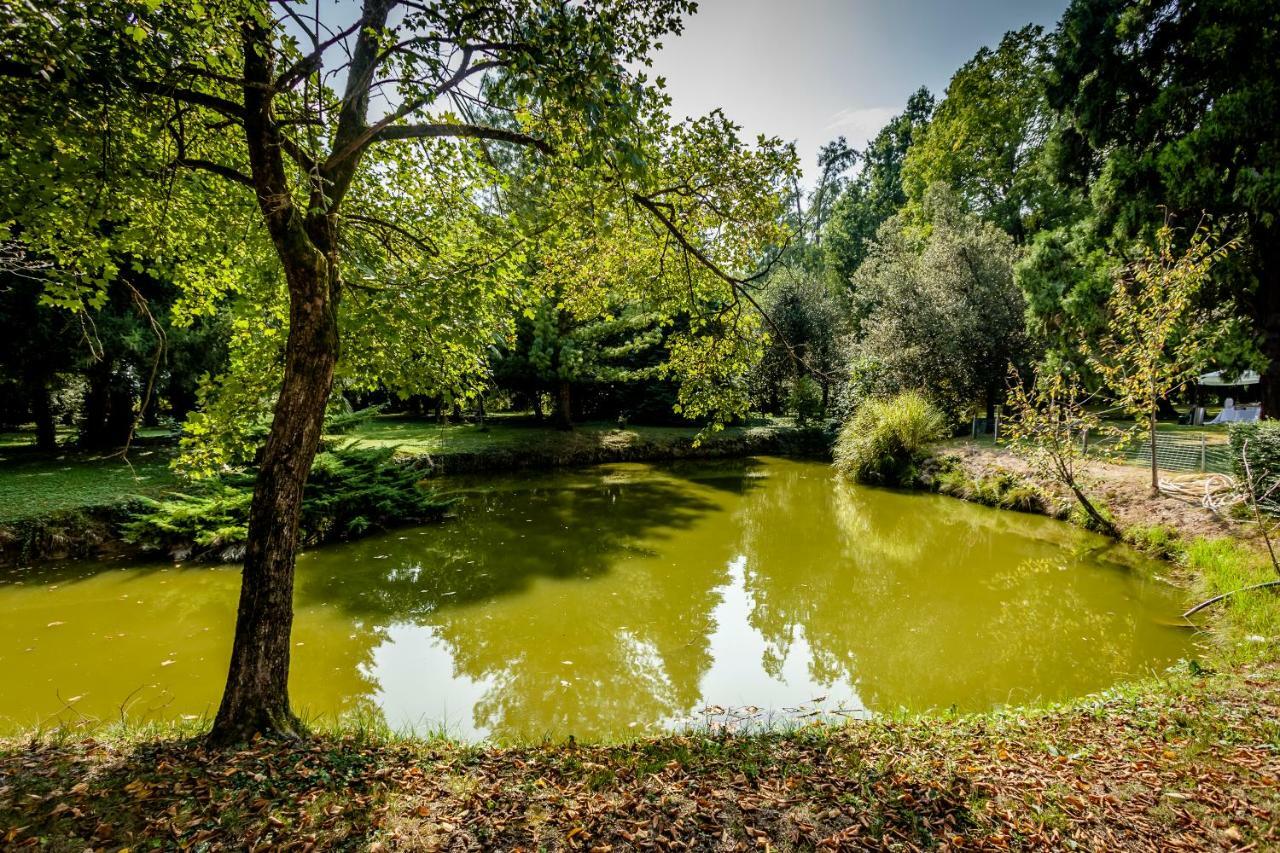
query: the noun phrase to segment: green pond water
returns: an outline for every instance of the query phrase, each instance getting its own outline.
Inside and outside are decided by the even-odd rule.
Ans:
[[[461,495],[454,519],[305,553],[298,562],[291,689],[298,712],[313,719],[372,713],[398,729],[515,741],[551,738],[614,739],[690,725],[774,721],[822,712],[859,717],[904,709],[980,709],[1078,696],[1167,667],[1190,650],[1191,636],[1170,624],[1185,602],[1183,594],[1158,579],[1159,566],[1103,539],[1050,519],[978,507],[949,498],[849,486],[817,462],[764,459],[666,465],[626,464],[455,484]],[[76,563],[0,574],[0,730],[65,721],[211,716],[217,705],[229,653],[239,580],[236,567]]]

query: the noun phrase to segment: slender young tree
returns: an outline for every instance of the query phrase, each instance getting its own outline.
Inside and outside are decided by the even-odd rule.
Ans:
[[[1121,406],[1144,422],[1151,449],[1150,471],[1152,493],[1159,492],[1157,418],[1160,401],[1183,386],[1201,366],[1210,326],[1206,314],[1193,311],[1197,296],[1209,278],[1212,267],[1236,245],[1234,241],[1222,243],[1204,228],[1197,231],[1184,252],[1174,250],[1174,230],[1167,224],[1156,233],[1156,247],[1129,265],[1114,289],[1109,303],[1110,317],[1097,357],[1091,360],[1107,387],[1114,391]]]
[[[1083,390],[1078,375],[1042,365],[1032,386],[1025,386],[1016,368],[1010,365],[1008,392],[1009,416],[1006,422],[1006,438],[1014,452],[1023,457],[1040,477],[1057,483],[1068,490],[1093,527],[1112,536],[1118,534],[1114,524],[1087,493],[1089,476],[1086,471],[1087,451],[1084,441],[1090,433],[1097,435],[1101,425],[1093,407],[1096,398]]]

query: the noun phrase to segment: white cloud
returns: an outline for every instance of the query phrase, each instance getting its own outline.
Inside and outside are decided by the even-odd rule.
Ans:
[[[831,134],[843,134],[854,148],[860,148],[870,139],[874,137],[889,120],[901,110],[895,107],[870,107],[855,109],[849,108],[841,109],[832,116],[825,129]]]

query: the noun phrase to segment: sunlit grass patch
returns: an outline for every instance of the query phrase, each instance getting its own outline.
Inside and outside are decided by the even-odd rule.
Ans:
[[[1244,592],[1234,592],[1259,583],[1279,579],[1269,560],[1254,547],[1228,539],[1197,539],[1185,546],[1183,561],[1193,578],[1193,588],[1198,598],[1204,600],[1226,593],[1233,593],[1213,607],[1218,613],[1201,617],[1220,637],[1224,646],[1223,653],[1229,660],[1276,657],[1280,638],[1280,587]]]
[[[56,512],[117,503],[135,494],[152,494],[175,485],[179,479],[170,468],[171,450],[166,447],[145,446],[132,449],[128,456],[87,454],[70,451],[48,454],[15,448],[0,450],[0,523],[48,515]]]

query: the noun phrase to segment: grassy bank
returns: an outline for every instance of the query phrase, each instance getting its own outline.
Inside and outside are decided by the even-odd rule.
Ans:
[[[180,480],[170,467],[174,449],[171,442],[153,436],[133,447],[128,455],[87,453],[68,450],[51,453],[37,451],[10,433],[0,445],[0,565],[31,562],[42,559],[113,554],[124,548],[118,529],[127,521],[138,496],[157,496],[180,485]]]
[[[467,423],[443,424],[398,416],[381,416],[360,423],[349,433],[325,437],[327,446],[345,445],[360,449],[395,451],[396,458],[425,481],[443,475],[621,462],[745,456],[756,454],[820,454],[827,450],[827,438],[820,428],[802,429],[787,420],[766,420],[754,425],[728,428],[698,441],[697,427],[621,426],[608,423],[587,423],[563,432],[521,416],[494,416],[482,426]],[[146,508],[146,500],[179,493],[210,494],[210,485],[185,483],[170,467],[177,447],[154,435],[132,448],[127,457],[66,451],[50,454],[37,452],[21,444],[19,435],[0,443],[0,565],[26,565],[50,560],[138,553],[138,547],[126,541],[126,529]],[[199,552],[200,547],[178,547],[174,553]],[[190,507],[183,507],[184,521],[190,519]],[[223,542],[209,553],[224,553]]]

